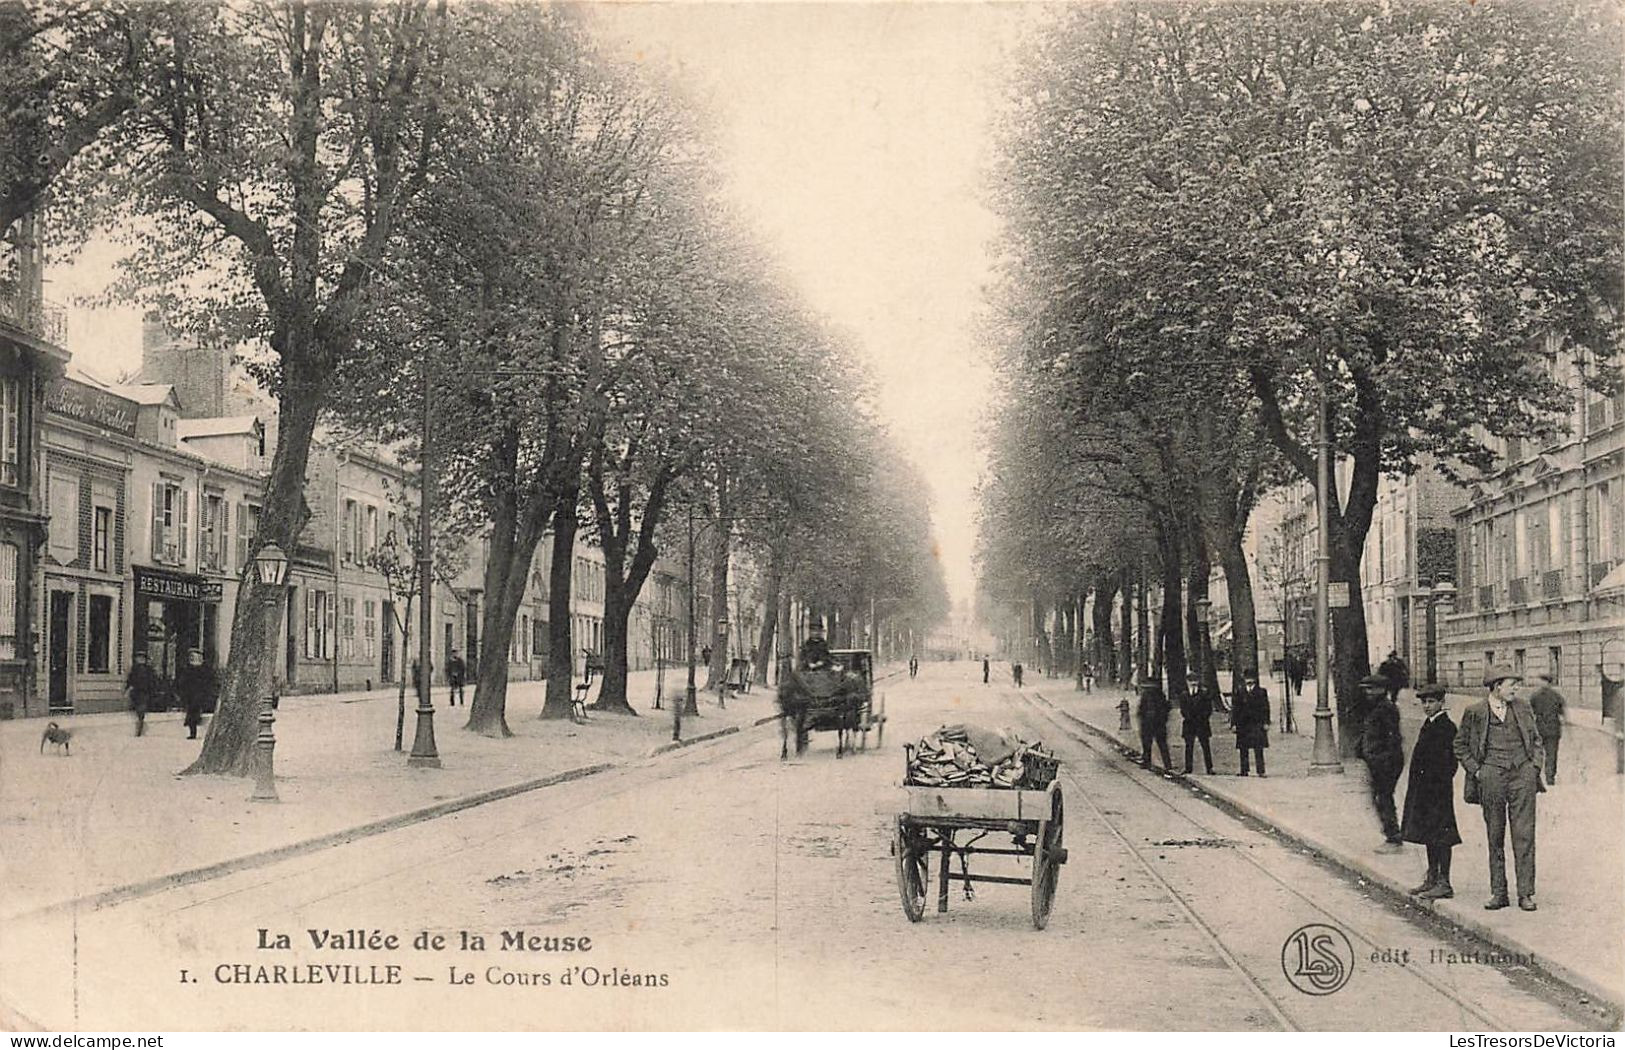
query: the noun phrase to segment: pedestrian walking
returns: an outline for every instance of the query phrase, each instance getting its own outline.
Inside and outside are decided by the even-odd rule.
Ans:
[[[1249,776],[1249,752],[1255,760],[1259,777],[1267,777],[1264,752],[1268,747],[1268,731],[1271,721],[1268,693],[1259,683],[1256,671],[1249,671],[1245,674],[1243,691],[1235,698],[1233,718],[1240,761],[1239,776]]]
[[[1211,776],[1214,771],[1210,740],[1211,732],[1212,697],[1205,688],[1199,688],[1189,694],[1181,706],[1182,722],[1182,734],[1184,741],[1184,773],[1189,774],[1193,771],[1193,746],[1199,744],[1204,758],[1205,772]]]
[[[124,686],[124,693],[131,709],[136,715],[135,736],[143,736],[146,715],[157,698],[160,684],[156,675],[150,667],[147,654],[143,651],[138,651],[133,655],[131,669],[127,674]]]
[[[1410,674],[1408,666],[1396,650],[1391,650],[1379,667],[1376,675],[1384,679],[1389,699],[1397,703],[1398,691],[1410,685]]]
[[[1453,747],[1467,778],[1464,788],[1466,800],[1480,803],[1486,827],[1491,896],[1484,906],[1487,911],[1509,906],[1504,844],[1510,824],[1519,907],[1526,911],[1536,911],[1536,796],[1545,789],[1540,777],[1545,753],[1534,715],[1529,703],[1514,694],[1519,676],[1506,666],[1491,666],[1483,679],[1489,695],[1466,708]]]
[[[982,663],[983,684],[989,684],[990,678],[990,663],[988,658],[984,656]]]
[[[1536,687],[1528,699],[1545,752],[1545,782],[1549,785],[1556,783],[1559,747],[1563,729],[1566,700],[1546,673],[1530,676]]]
[[[1356,745],[1356,753],[1366,764],[1372,802],[1380,821],[1384,842],[1376,851],[1388,853],[1402,852],[1403,842],[1394,800],[1394,792],[1404,767],[1404,754],[1397,707],[1389,691],[1391,679],[1379,674],[1366,676],[1360,684],[1364,696],[1365,714],[1362,733]]]
[[[1288,687],[1289,698],[1301,697],[1302,687],[1306,671],[1306,663],[1301,654],[1294,651],[1287,653],[1283,661]],[[1286,709],[1291,710],[1288,704]]]
[[[447,672],[449,688],[448,705],[453,706],[465,703],[464,687],[467,670],[466,665],[458,651],[452,650],[447,665]]]
[[[188,731],[188,739],[196,739],[204,710],[216,698],[217,682],[214,670],[205,664],[202,652],[195,648],[188,651],[186,664],[176,673],[175,690],[184,710],[184,724]]]
[[[1012,674],[1014,683],[1019,689],[1023,684],[1023,675],[1024,671],[1023,666],[1019,661],[1012,664]]]
[[[1092,691],[1092,687],[1094,683],[1095,674],[1093,666],[1090,662],[1085,661],[1082,666],[1082,677],[1086,693]]]
[[[1170,713],[1170,708],[1161,684],[1155,681],[1145,681],[1138,686],[1138,706],[1137,713],[1141,746],[1141,766],[1150,769],[1153,743],[1159,749],[1164,770],[1172,770],[1167,738],[1167,720]]]
[[[911,655],[908,666],[909,668],[909,675],[911,679],[917,678],[919,663],[917,656]]]
[[[1454,751],[1456,726],[1445,711],[1445,687],[1435,683],[1428,683],[1416,691],[1425,715],[1411,758],[1401,831],[1402,840],[1425,845],[1428,864],[1427,874],[1422,884],[1409,892],[1422,899],[1448,899],[1454,896],[1450,876],[1453,846],[1461,842],[1454,809],[1454,779],[1458,763]]]

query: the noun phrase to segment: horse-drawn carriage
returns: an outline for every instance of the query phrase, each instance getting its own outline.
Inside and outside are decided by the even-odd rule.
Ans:
[[[869,730],[876,730],[878,747],[883,736],[885,713],[874,709],[873,658],[869,650],[831,650],[828,663],[816,668],[794,669],[785,674],[779,686],[778,702],[781,715],[781,758],[788,757],[789,739],[793,732],[798,756],[806,750],[810,732],[817,730],[837,732],[837,758],[856,747],[866,748]]]

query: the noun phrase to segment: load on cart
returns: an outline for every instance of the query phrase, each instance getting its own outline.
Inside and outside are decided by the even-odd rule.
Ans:
[[[1038,745],[1022,741],[1013,734],[964,725],[944,727],[913,745],[905,745],[906,766],[893,845],[898,885],[904,913],[912,923],[923,919],[933,854],[938,858],[937,912],[947,912],[949,882],[963,882],[969,900],[974,882],[1031,886],[1031,922],[1041,931],[1048,923],[1061,864],[1068,858],[1063,842],[1064,814],[1057,759]],[[1031,878],[971,873],[968,858],[976,854],[1032,858]],[[979,845],[989,834],[1008,833],[1009,846]],[[960,871],[951,870],[957,855]]]

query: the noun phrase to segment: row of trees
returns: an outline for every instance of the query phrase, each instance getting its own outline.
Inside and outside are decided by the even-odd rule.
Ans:
[[[56,86],[7,73],[7,96],[46,109],[68,159],[48,172],[6,168],[7,192],[55,207],[54,226],[84,236],[106,227],[130,242],[122,292],[156,303],[180,327],[223,345],[261,346],[251,368],[278,402],[279,424],[258,540],[293,549],[310,515],[302,494],[313,430],[326,417],[421,456],[424,416],[429,416],[433,516],[447,531],[488,537],[483,635],[488,652],[507,652],[536,547],[552,543],[547,718],[569,713],[571,552],[581,530],[605,550],[605,676],[599,707],[626,712],[626,620],[657,558],[695,515],[709,523],[713,594],[727,594],[728,552],[742,543],[766,558],[777,611],[790,597],[853,611],[876,594],[855,581],[866,570],[918,617],[942,605],[921,487],[900,463],[864,399],[868,382],[844,338],[807,311],[715,190],[722,183],[695,114],[599,49],[577,9],[417,0],[363,6],[292,1],[256,5],[108,5],[81,27],[77,4],[8,5],[0,45],[46,72],[71,53],[79,72]],[[245,772],[251,748],[254,705],[271,678],[277,613],[241,589],[221,704],[193,772]],[[505,736],[506,660],[482,660],[468,729]],[[111,100],[100,110],[78,96],[97,89]],[[82,116],[92,126],[75,135],[67,118]]]
[[[983,575],[989,586],[1057,601],[1093,592],[1100,617],[1126,574],[1145,568],[1161,583],[1163,625],[1158,652],[1175,703],[1185,693],[1188,648],[1206,643],[1192,613],[1215,563],[1224,571],[1235,628],[1233,669],[1257,669],[1252,587],[1241,544],[1251,510],[1269,486],[1316,479],[1316,394],[1327,391],[1330,446],[1350,478],[1330,499],[1331,578],[1349,583],[1350,606],[1334,611],[1334,677],[1346,745],[1359,728],[1355,683],[1369,671],[1359,566],[1381,479],[1431,463],[1458,474],[1492,467],[1495,438],[1545,433],[1573,395],[1548,377],[1554,355],[1589,353],[1588,380],[1601,390],[1617,382],[1622,282],[1620,11],[1614,5],[1577,0],[1560,5],[1197,4],[1146,8],[1116,6],[1059,12],[1040,33],[1007,112],[997,201],[1008,224],[1008,262],[991,327],[1007,390],[983,509]]]

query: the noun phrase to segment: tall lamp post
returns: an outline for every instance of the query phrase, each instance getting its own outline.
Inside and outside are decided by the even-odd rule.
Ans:
[[[432,477],[430,458],[431,426],[431,384],[426,350],[422,366],[422,433],[418,569],[419,575],[419,649],[418,704],[414,745],[407,762],[410,767],[441,768],[441,762],[437,750],[433,724],[434,712],[430,702],[431,664],[433,621],[432,613],[433,561],[430,505]]]
[[[250,797],[251,801],[280,801],[275,787],[274,766],[274,734],[272,728],[275,718],[273,709],[276,699],[275,694],[262,699],[260,711],[258,715],[259,731],[256,741],[255,786]],[[257,578],[262,587],[262,598],[268,617],[281,604],[289,560],[280,547],[273,542],[266,542],[255,555],[254,564]]]
[[[1330,580],[1329,506],[1331,477],[1326,351],[1323,345],[1320,351],[1317,399],[1317,582],[1315,616],[1316,638],[1316,683],[1315,730],[1312,760],[1309,769],[1310,775],[1341,774],[1343,769],[1333,729],[1330,702],[1331,671],[1329,598]]]

